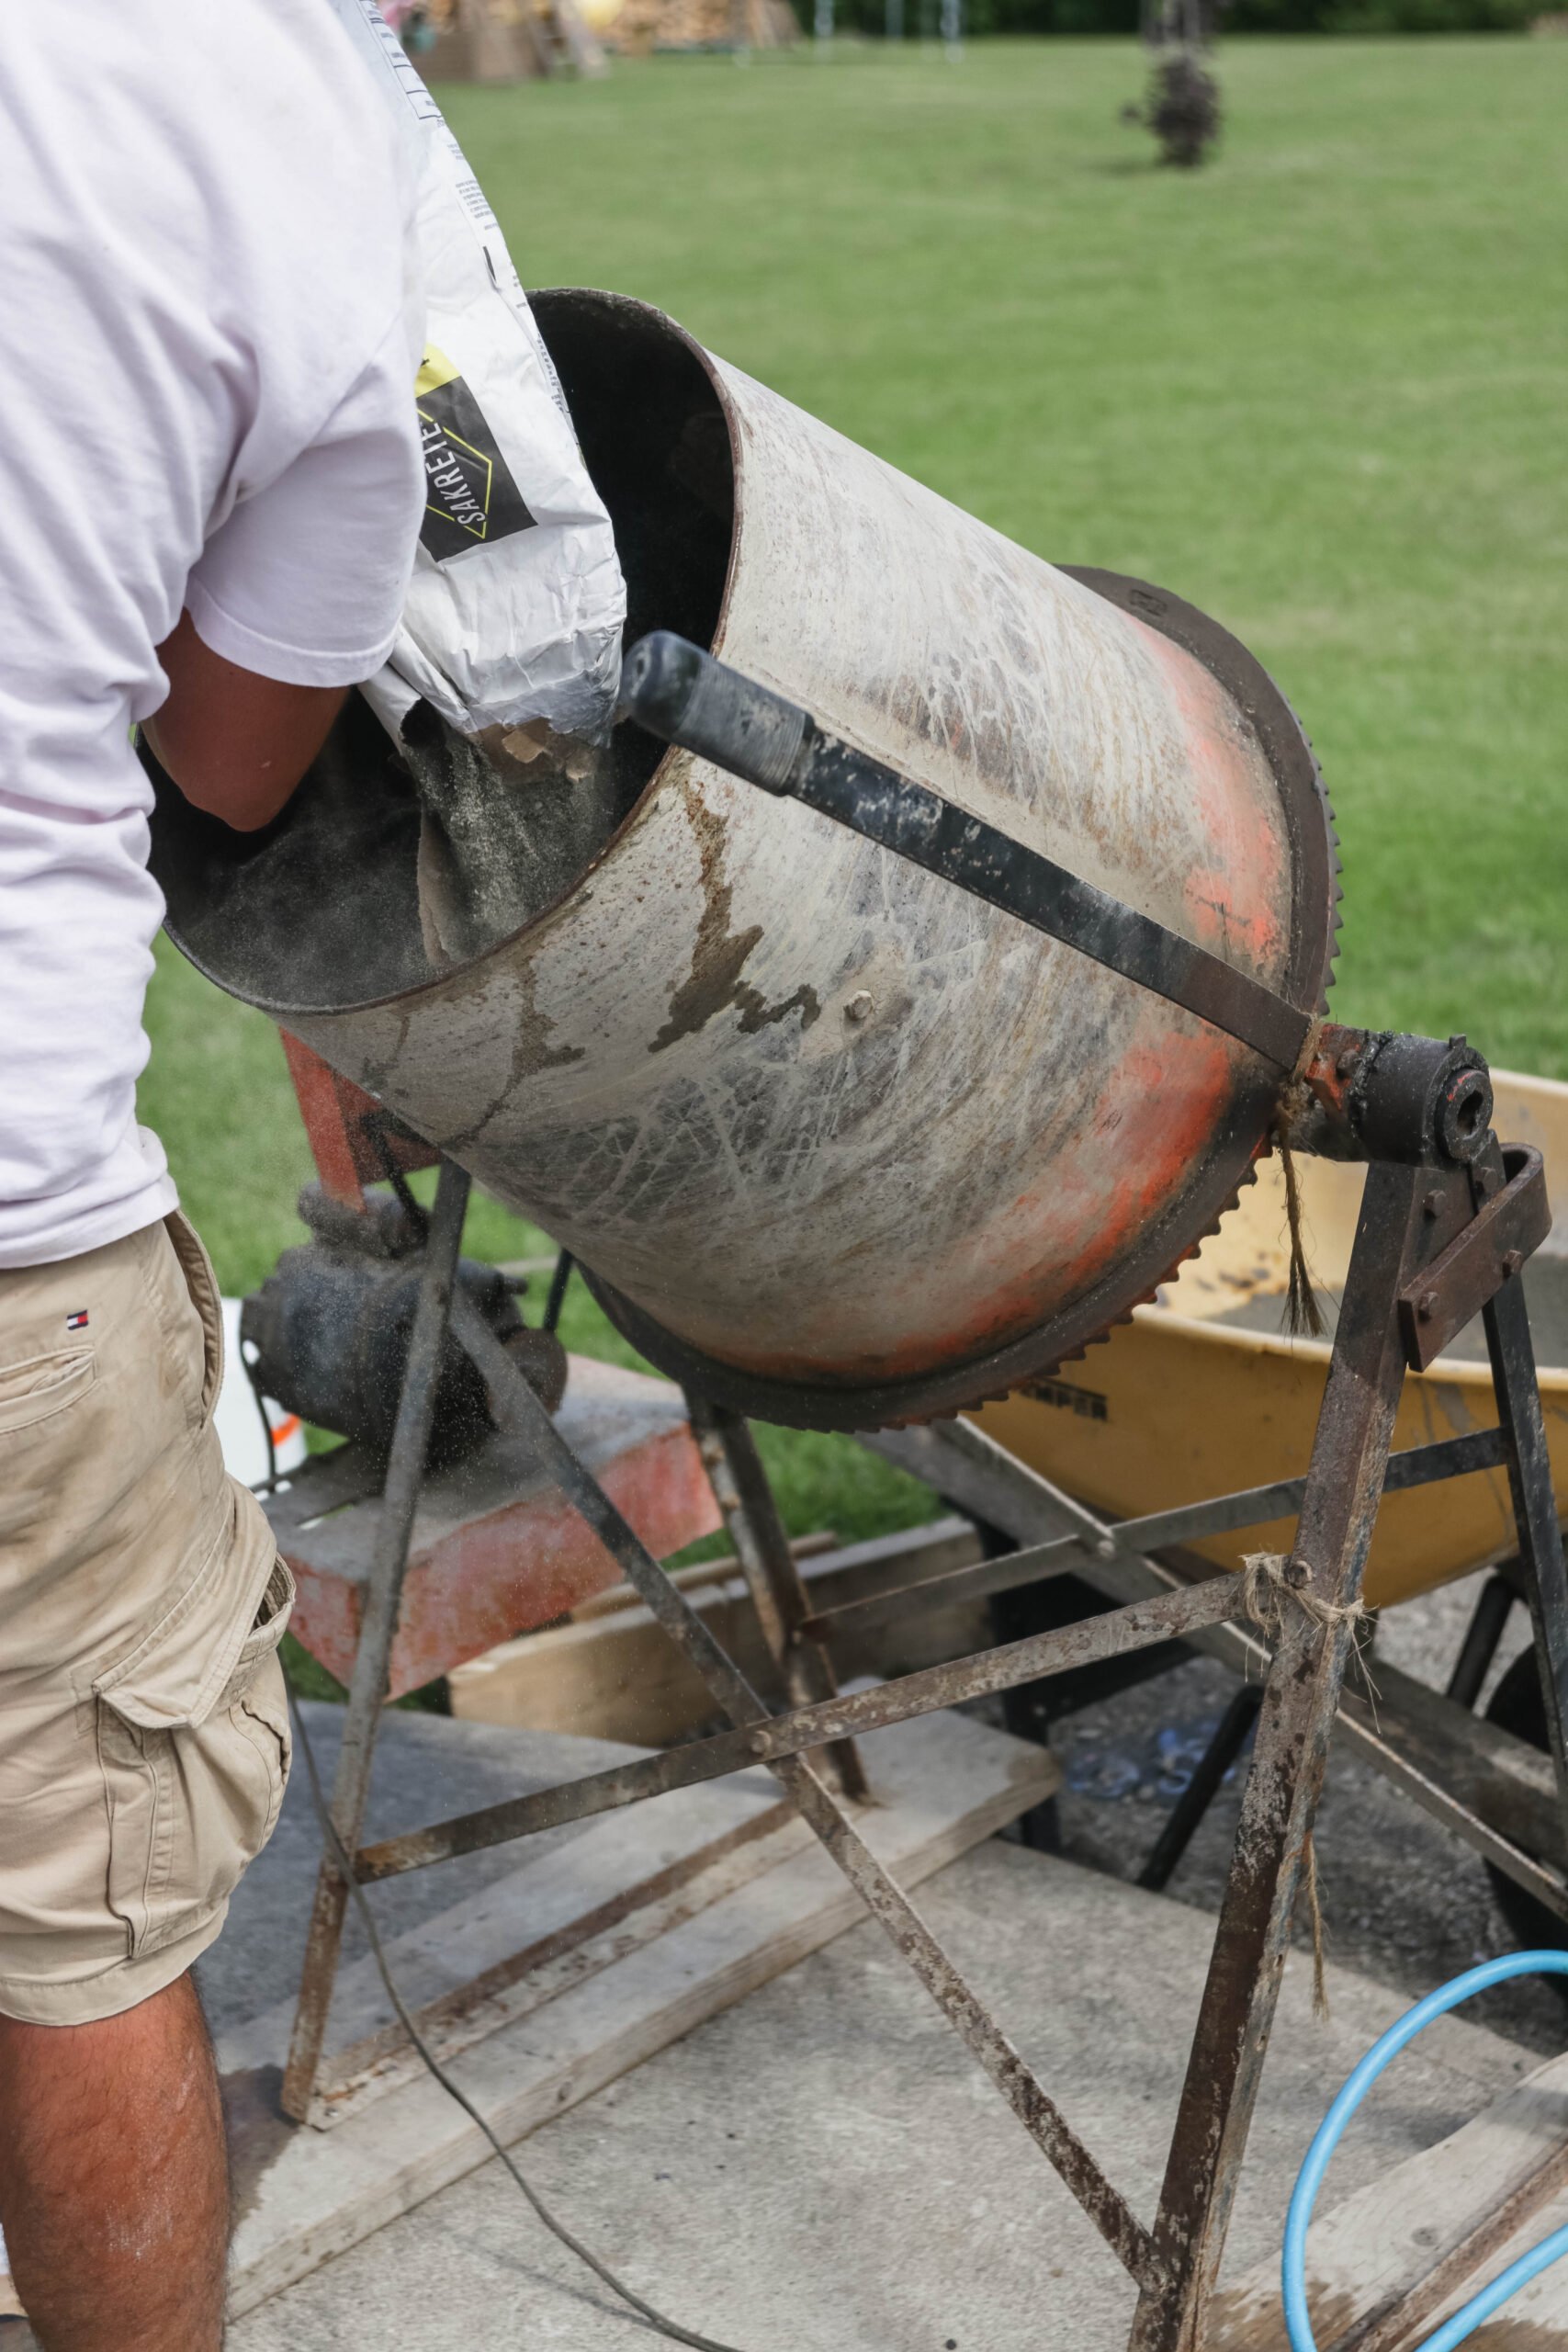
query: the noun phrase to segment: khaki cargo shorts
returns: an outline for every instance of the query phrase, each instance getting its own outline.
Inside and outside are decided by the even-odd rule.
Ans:
[[[58,1265],[0,1272],[0,2014],[44,2023],[73,2023],[115,2016],[176,1979],[220,1931],[231,1891],[277,1820],[289,1759],[289,1720],[277,1649],[294,1593],[255,1498],[226,1476],[211,1418],[222,1373],[221,1312],[209,1261],[192,1227],[179,1216]]]

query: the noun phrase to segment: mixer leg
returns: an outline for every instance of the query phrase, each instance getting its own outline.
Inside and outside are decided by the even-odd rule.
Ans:
[[[1495,1574],[1489,1577],[1479,1596],[1459,1656],[1448,1683],[1445,1695],[1470,1712],[1475,1708],[1517,1597],[1505,1576]]]
[[[1136,1884],[1152,1892],[1164,1889],[1205,1816],[1224,1779],[1253,1731],[1262,1704],[1263,1691],[1258,1684],[1243,1684],[1233,1697],[1203,1756],[1136,1878]]]
[[[332,1800],[332,1816],[344,1846],[351,1853],[359,1842],[368,1795],[374,1748],[397,1630],[412,1532],[423,1480],[470,1183],[467,1172],[443,1160],[385,1483],[381,1516],[349,1691]],[[332,1860],[322,1853],[281,2101],[286,2113],[300,2123],[308,2120],[318,2075],[341,1945],[349,1887]]]
[[[742,1568],[767,1648],[780,1669],[791,1706],[801,1706],[837,1696],[839,1685],[825,1646],[801,1640],[799,1628],[811,1612],[798,1569],[748,1420],[687,1390],[688,1411],[712,1487]],[[844,1739],[822,1752],[818,1764],[825,1779],[845,1797],[855,1801],[867,1795],[867,1783],[855,1742]]]
[[[1144,2291],[1129,2352],[1201,2352],[1202,2319],[1218,2268],[1289,1944],[1303,1855],[1320,1792],[1329,1735],[1354,1629],[1348,1617],[1322,1623],[1287,1603],[1264,1697],[1231,1868],[1171,2147],[1154,2236],[1164,2283]],[[1375,1162],[1371,1168],[1292,1556],[1304,1593],[1331,1609],[1347,1609],[1358,1600],[1405,1366],[1396,1315],[1398,1292],[1423,1257],[1422,1173]]]
[[[1568,1583],[1525,1295],[1517,1274],[1505,1283],[1484,1307],[1483,1319],[1502,1426],[1525,1585],[1532,1619],[1551,1747],[1561,1803],[1568,1810]]]

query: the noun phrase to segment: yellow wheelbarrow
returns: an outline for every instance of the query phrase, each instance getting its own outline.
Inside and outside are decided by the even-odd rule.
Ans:
[[[1281,1329],[1290,1260],[1283,1181],[1279,1160],[1270,1159],[1197,1258],[1104,1342],[1035,1390],[985,1408],[972,1418],[1021,1461],[1100,1511],[1126,1519],[1300,1475],[1308,1461],[1330,1355],[1330,1340],[1290,1339]],[[1456,1578],[1515,1548],[1506,1472],[1497,1468],[1386,1496],[1378,1517],[1364,1588],[1370,1605],[1389,1605]],[[1393,1443],[1395,1451],[1496,1425],[1496,1415],[1480,1319],[1426,1373],[1406,1378]],[[1551,1237],[1525,1270],[1559,1512],[1568,1516],[1568,1219],[1561,1206]],[[1309,1258],[1330,1329],[1348,1261],[1365,1171],[1359,1167],[1305,1158],[1298,1161]],[[1540,1148],[1553,1195],[1568,1202],[1568,1085],[1494,1070],[1496,1133]],[[1207,1560],[1238,1569],[1247,1553],[1290,1548],[1294,1522],[1280,1521],[1196,1542],[1190,1548]]]

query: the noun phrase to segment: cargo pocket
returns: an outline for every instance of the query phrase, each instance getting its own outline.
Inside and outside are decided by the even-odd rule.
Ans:
[[[77,1347],[0,1367],[0,1435],[19,1431],[69,1407],[87,1393],[96,1380],[96,1355],[92,1348]]]
[[[109,1824],[108,1902],[126,1929],[129,1958],[152,1952],[194,1933],[220,1909],[276,1826],[290,1759],[289,1717],[278,1649],[294,1598],[294,1583],[253,1496],[236,1487],[227,1537],[191,1584],[131,1652],[94,1679],[97,1743]]]

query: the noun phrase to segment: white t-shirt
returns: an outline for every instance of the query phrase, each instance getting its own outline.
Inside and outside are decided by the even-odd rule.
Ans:
[[[7,13],[0,67],[0,322],[6,422],[0,438],[0,1269],[62,1260],[140,1229],[175,1204],[162,1148],[135,1120],[135,1083],[148,1056],[141,1012],[164,902],[146,869],[152,797],[129,734],[167,695],[155,652],[186,607],[210,649],[276,681],[327,686],[366,680],[389,653],[404,598],[423,502],[412,386],[423,338],[422,304],[404,280],[405,227],[415,198],[383,95],[325,0],[51,0]]]

